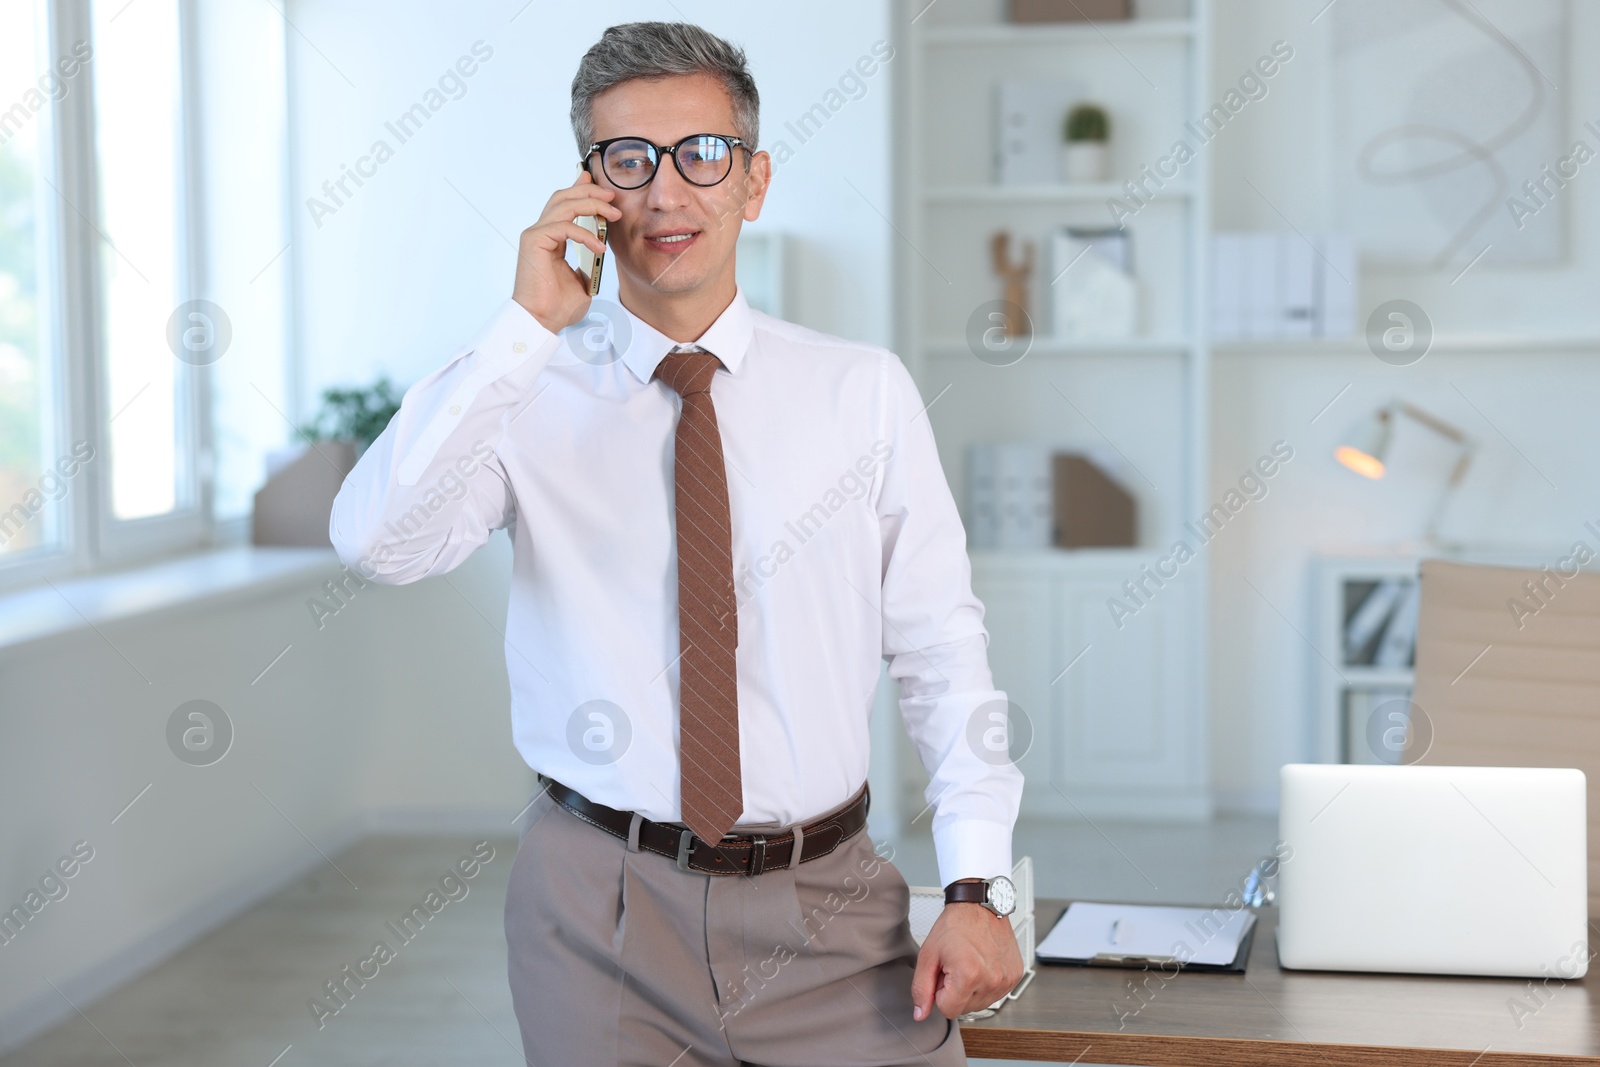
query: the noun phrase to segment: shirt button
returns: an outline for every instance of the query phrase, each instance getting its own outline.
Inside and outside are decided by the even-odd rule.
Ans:
[[[513,351],[519,353],[525,352],[527,347],[524,342],[518,341],[513,344]]]
[[[461,410],[460,405],[451,405],[448,410],[451,415],[459,415]]]

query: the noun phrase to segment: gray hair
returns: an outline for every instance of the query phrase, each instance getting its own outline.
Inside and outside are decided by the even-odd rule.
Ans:
[[[759,128],[759,96],[743,50],[693,24],[681,22],[634,22],[610,26],[584,55],[571,85],[571,121],[580,154],[594,142],[592,108],[595,97],[613,86],[636,79],[705,73],[720,79],[731,99],[735,135],[747,144],[750,155],[756,151]]]

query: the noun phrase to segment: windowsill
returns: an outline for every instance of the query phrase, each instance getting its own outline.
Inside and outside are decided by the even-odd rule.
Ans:
[[[341,565],[332,548],[244,545],[195,553],[135,568],[45,583],[0,595],[0,661],[45,642],[87,631],[103,625],[254,598],[275,589],[300,582],[318,574],[337,571]]]

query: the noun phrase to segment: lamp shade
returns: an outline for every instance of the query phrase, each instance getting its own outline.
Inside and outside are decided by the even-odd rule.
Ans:
[[[1385,471],[1385,460],[1391,439],[1392,415],[1390,407],[1383,407],[1357,422],[1333,451],[1336,460],[1356,473],[1373,480],[1383,478]]]

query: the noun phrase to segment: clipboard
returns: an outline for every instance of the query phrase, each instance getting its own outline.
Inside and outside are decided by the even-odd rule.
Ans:
[[[1085,956],[1046,954],[1051,936],[1066,917],[1072,905],[1068,904],[1036,949],[1036,958],[1041,965],[1059,966],[1115,967],[1130,969],[1159,969],[1165,971],[1175,966],[1179,971],[1193,971],[1201,973],[1244,974],[1257,925],[1255,912],[1243,908],[1245,928],[1239,938],[1236,952],[1230,960],[1222,962],[1181,961],[1177,955],[1162,955],[1148,952],[1132,953],[1101,951]],[[1100,908],[1115,908],[1118,914],[1137,919],[1143,913],[1185,911],[1212,914],[1233,910],[1215,906],[1193,905],[1176,908],[1141,905],[1106,905],[1093,902],[1082,902]]]

